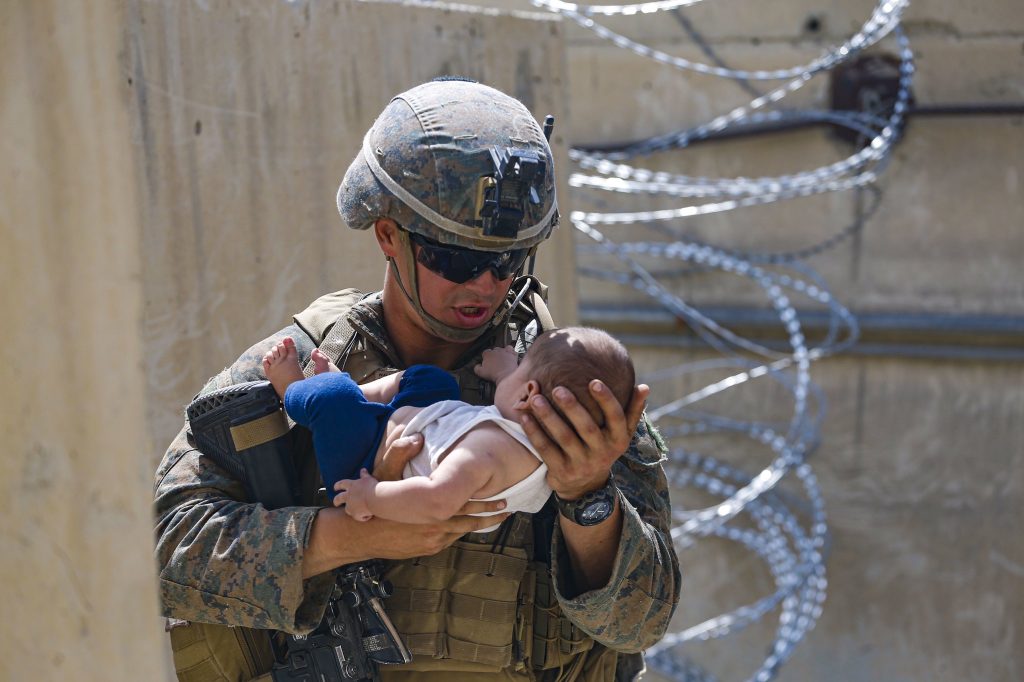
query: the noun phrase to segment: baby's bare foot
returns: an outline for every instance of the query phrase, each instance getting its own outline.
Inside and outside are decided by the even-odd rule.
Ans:
[[[314,366],[314,374],[319,374],[327,372],[340,372],[341,370],[324,354],[317,348],[312,351],[312,358]]]
[[[304,376],[298,361],[297,351],[294,342],[290,337],[286,337],[265,354],[263,361],[263,366],[266,377],[271,382],[277,393],[282,399],[288,386],[295,381],[302,380]]]

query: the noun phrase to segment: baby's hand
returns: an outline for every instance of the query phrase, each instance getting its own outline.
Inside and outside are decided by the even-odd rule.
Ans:
[[[373,493],[378,481],[368,473],[367,469],[363,468],[360,472],[360,478],[356,480],[342,480],[337,482],[334,487],[339,493],[335,496],[333,501],[335,506],[345,506],[346,513],[359,521],[367,521],[374,517],[370,511],[367,500]]]
[[[517,354],[512,346],[500,348],[488,349],[483,352],[481,363],[475,366],[474,371],[480,377],[496,383],[516,370],[519,360]]]

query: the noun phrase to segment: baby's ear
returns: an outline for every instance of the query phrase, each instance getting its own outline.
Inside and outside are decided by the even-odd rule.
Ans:
[[[530,379],[523,387],[513,408],[520,411],[529,411],[529,400],[535,395],[541,393],[539,383],[535,380]]]

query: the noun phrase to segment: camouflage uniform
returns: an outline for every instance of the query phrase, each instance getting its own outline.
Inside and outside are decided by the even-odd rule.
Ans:
[[[156,474],[157,552],[160,568],[160,590],[164,614],[175,618],[303,633],[312,630],[319,622],[333,584],[331,572],[303,581],[301,563],[317,507],[293,507],[270,511],[244,502],[243,486],[195,448],[187,429],[183,429],[168,450]],[[666,480],[660,464],[665,449],[655,433],[643,421],[628,451],[613,467],[617,487],[622,493],[623,529],[611,579],[606,587],[566,599],[564,593],[574,594],[567,571],[558,561],[566,554],[556,522],[550,551],[553,585],[560,608],[576,626],[602,645],[623,652],[638,652],[653,644],[664,632],[677,602],[680,577],[669,531],[670,515]],[[305,360],[315,346],[301,326],[294,324],[248,349],[234,364],[209,381],[203,391],[263,378],[262,354],[286,336],[294,338],[301,358]],[[394,368],[398,363],[383,326],[379,307],[370,303],[353,308],[349,317],[361,334],[352,353],[372,356],[370,365]],[[296,460],[307,481],[318,481],[311,448],[306,448]],[[471,371],[477,357],[464,364]],[[489,544],[494,538],[486,535],[480,540]],[[315,490],[319,482],[306,487]]]

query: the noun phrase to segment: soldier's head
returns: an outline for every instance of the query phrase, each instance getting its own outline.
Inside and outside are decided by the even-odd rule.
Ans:
[[[339,212],[350,229],[374,229],[389,262],[389,273],[428,329],[439,338],[462,343],[479,337],[493,320],[504,315],[504,302],[509,286],[542,240],[547,239],[558,220],[552,154],[543,129],[521,102],[490,87],[462,79],[441,79],[418,86],[393,98],[365,136],[361,150],[348,169],[337,195]]]

